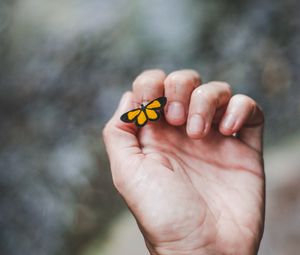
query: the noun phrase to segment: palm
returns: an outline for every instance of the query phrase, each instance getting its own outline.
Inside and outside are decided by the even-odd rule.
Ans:
[[[180,245],[180,240],[185,240],[185,249],[188,243],[191,250],[206,248],[213,250],[223,249],[223,252],[240,249],[251,250],[251,247],[239,247],[235,244],[245,244],[260,232],[261,224],[261,210],[264,196],[263,177],[261,166],[261,159],[258,153],[236,138],[223,136],[213,129],[208,136],[200,140],[193,140],[187,136],[184,127],[176,127],[161,124],[158,126],[146,127],[139,132],[139,141],[143,151],[144,157],[136,156],[139,160],[132,160],[128,162],[135,162],[132,168],[139,167],[129,184],[132,196],[127,196],[126,200],[137,218],[149,241],[155,243],[172,243],[176,246]]]

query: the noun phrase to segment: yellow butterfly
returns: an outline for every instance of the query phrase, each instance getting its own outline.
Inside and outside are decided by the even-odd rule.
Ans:
[[[141,127],[145,125],[146,124],[148,120],[153,121],[159,119],[160,115],[160,111],[162,110],[165,105],[167,101],[167,97],[159,97],[150,102],[146,105],[141,104],[141,108],[134,109],[127,112],[123,114],[120,118],[123,122],[130,123],[134,122],[137,127]]]

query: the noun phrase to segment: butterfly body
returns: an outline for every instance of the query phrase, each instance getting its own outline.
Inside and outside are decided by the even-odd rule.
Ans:
[[[145,111],[146,107],[142,104],[141,105],[141,110]]]
[[[123,114],[120,119],[125,122],[128,123],[135,123],[136,127],[141,127],[145,125],[149,121],[147,120],[153,121],[158,120],[160,116],[160,112],[163,108],[167,102],[167,98],[165,97],[160,97],[156,99],[155,99],[147,104],[145,105],[141,104],[141,107],[139,108],[134,109]]]

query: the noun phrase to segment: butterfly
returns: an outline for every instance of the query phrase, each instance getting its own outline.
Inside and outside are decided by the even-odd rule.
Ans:
[[[130,123],[134,123],[138,127],[142,127],[146,124],[148,120],[153,121],[158,120],[160,116],[160,112],[163,108],[167,102],[167,98],[165,97],[159,97],[150,102],[144,106],[145,105],[141,104],[141,108],[137,108],[129,111],[123,114],[120,118],[123,122]]]

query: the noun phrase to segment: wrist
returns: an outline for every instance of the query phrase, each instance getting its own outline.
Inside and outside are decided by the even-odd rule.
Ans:
[[[245,248],[246,247],[240,248],[238,247],[230,249],[223,247],[223,249],[220,249],[220,247],[203,247],[196,249],[179,249],[176,247],[168,247],[161,245],[153,245],[146,241],[146,245],[150,254],[151,255],[232,255],[236,254],[247,255],[257,255],[258,251],[258,248],[251,247]]]
[[[211,250],[206,249],[202,248],[196,249],[179,249],[176,247],[169,247],[161,245],[156,245],[150,244],[146,239],[146,245],[150,254],[151,255],[221,255],[222,253]]]

